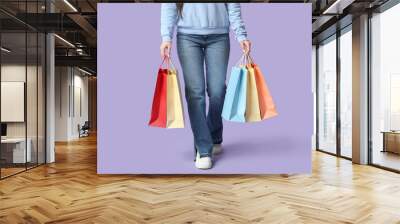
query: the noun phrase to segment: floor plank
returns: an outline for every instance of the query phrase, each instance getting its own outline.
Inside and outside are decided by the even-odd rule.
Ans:
[[[309,175],[140,175],[96,175],[96,140],[94,136],[67,143],[58,143],[56,147],[56,163],[42,166],[0,181],[0,223],[375,223],[400,223],[400,175],[369,166],[354,165],[349,161],[318,152],[313,152],[313,173]]]

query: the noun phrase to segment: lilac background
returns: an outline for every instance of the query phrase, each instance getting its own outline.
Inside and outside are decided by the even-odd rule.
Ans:
[[[115,4],[105,3],[98,6],[98,174],[234,174],[244,173],[259,174],[282,173],[311,173],[311,138],[313,126],[313,102],[311,88],[311,4],[272,4],[258,3],[242,4],[242,13],[248,33],[253,45],[252,55],[256,63],[261,67],[277,105],[279,116],[259,123],[234,123],[224,121],[224,153],[215,158],[214,168],[206,171],[195,169],[193,159],[193,139],[185,103],[186,129],[161,129],[148,127],[148,123],[158,67],[161,61],[159,56],[160,34],[160,4],[149,3],[141,4]],[[231,32],[231,51],[228,78],[231,66],[239,59],[241,51]],[[173,60],[181,72],[176,52],[174,35],[173,52]],[[183,86],[182,73],[181,80]]]

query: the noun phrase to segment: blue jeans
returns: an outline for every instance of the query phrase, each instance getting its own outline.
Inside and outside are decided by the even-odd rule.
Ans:
[[[177,33],[177,47],[179,59],[182,67],[185,85],[185,97],[187,102],[190,121],[192,130],[194,137],[194,146],[199,151],[200,157],[208,156],[212,156],[212,150],[213,144],[218,144],[222,143],[222,138],[223,126],[221,116],[226,89],[226,84],[225,84],[230,48],[229,34],[222,34],[200,35]],[[205,95],[206,89],[209,100],[208,112],[206,115],[206,97]],[[206,78],[204,72],[204,63],[205,64]]]

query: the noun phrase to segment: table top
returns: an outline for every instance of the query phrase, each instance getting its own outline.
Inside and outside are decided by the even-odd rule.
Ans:
[[[400,131],[381,131],[381,133],[395,134],[400,134]]]
[[[18,143],[25,142],[25,138],[4,138],[6,139],[1,139],[1,143]],[[27,141],[30,141],[30,138],[27,138]]]

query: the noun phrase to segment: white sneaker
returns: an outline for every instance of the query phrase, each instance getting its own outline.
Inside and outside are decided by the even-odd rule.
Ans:
[[[222,151],[222,145],[220,144],[214,144],[213,147],[212,151],[213,155],[220,154]]]
[[[195,164],[196,168],[201,169],[210,169],[212,166],[212,161],[210,157],[200,157],[200,155],[197,151]]]

